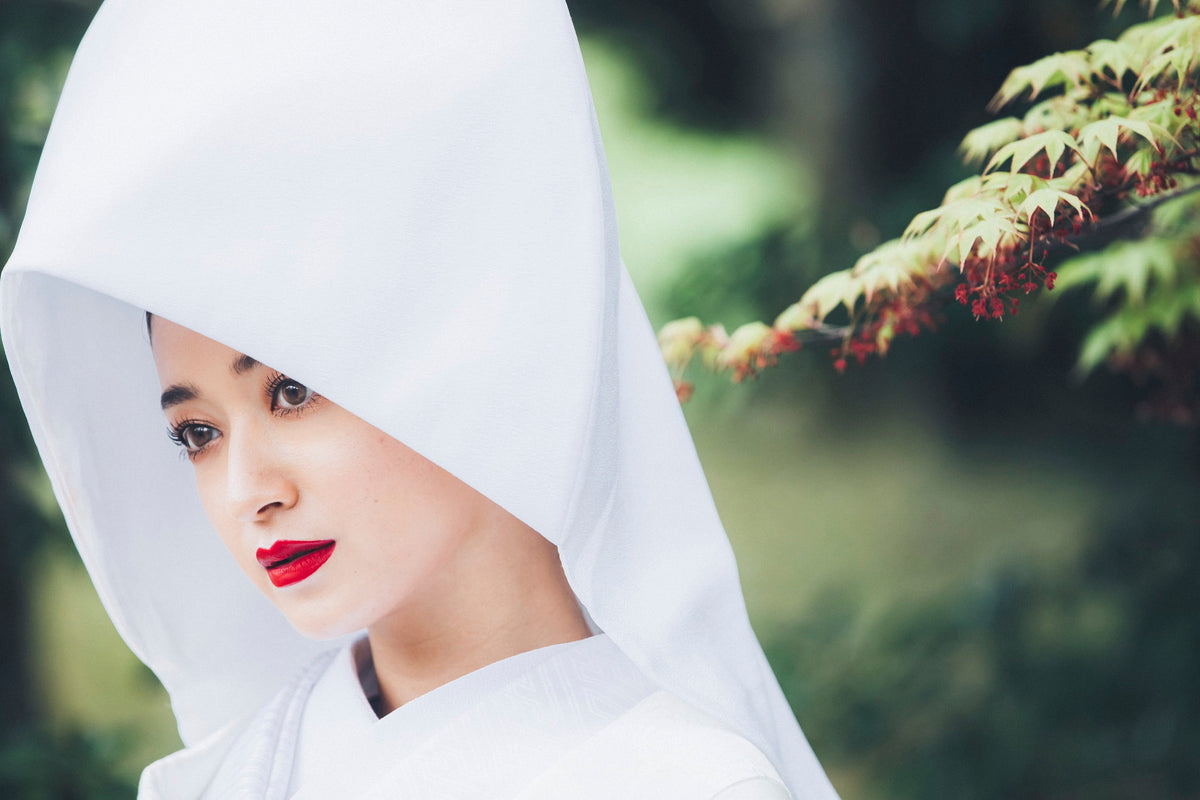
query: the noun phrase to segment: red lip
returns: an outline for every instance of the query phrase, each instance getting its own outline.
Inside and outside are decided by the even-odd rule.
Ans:
[[[259,548],[256,552],[256,558],[267,571],[272,584],[278,587],[289,585],[303,580],[310,576],[326,562],[332,554],[336,540],[312,540],[302,541],[282,540],[274,542],[269,549]]]

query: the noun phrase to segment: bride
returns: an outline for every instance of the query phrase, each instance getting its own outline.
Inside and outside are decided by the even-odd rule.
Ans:
[[[750,629],[731,552],[650,327],[621,259],[604,155],[572,24],[562,0],[384,2],[107,0],[78,50],[44,151],[17,246],[0,279],[0,329],[31,428],[80,554],[119,633],[168,689],[185,747],[143,772],[139,797],[835,798]]]

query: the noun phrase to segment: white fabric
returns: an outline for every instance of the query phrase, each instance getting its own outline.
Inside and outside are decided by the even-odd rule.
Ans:
[[[767,758],[749,742],[671,694],[655,687],[604,634],[585,640],[542,648],[500,661],[433,690],[379,720],[366,708],[349,646],[320,656],[230,739],[224,759],[203,792],[204,800],[319,800],[410,797],[534,800],[608,800],[614,797],[654,797],[660,800],[691,800],[727,796],[773,800],[790,797]],[[144,800],[180,798],[179,764],[171,757],[146,769],[138,795]],[[348,742],[322,732],[320,742],[340,751],[299,783],[293,758],[305,758],[304,737],[331,724]],[[355,706],[351,716],[325,703],[331,699]]]
[[[769,755],[795,797],[834,798],[749,627],[732,555],[650,327],[621,259],[604,155],[572,23],[562,0],[362,0],[349,4],[328,0],[107,0],[80,46],[48,137],[16,248],[0,280],[0,331],[30,425],[76,544],[117,630],[167,687],[186,745],[213,741],[273,695],[281,682],[330,644],[304,640],[243,577],[203,516],[189,468],[166,438],[142,315],[147,309],[222,342],[310,386],[458,476],[558,545],[570,584],[595,623],[652,680],[736,731]]]
[[[752,777],[736,783],[713,795],[712,800],[790,800],[791,796],[779,780],[766,777]]]
[[[335,772],[340,764],[348,763],[368,745],[371,731],[376,725],[378,718],[368,699],[369,689],[378,692],[378,683],[371,664],[369,645],[365,637],[340,650],[312,690],[305,706],[299,729],[289,784],[289,794],[323,775]]]
[[[610,800],[614,798],[654,798],[658,800],[683,800],[716,797],[728,792],[742,792],[760,800],[786,800],[790,796],[768,759],[746,740],[669,692],[657,691],[611,723],[561,761],[518,796],[523,800],[553,800],[561,797],[576,800]]]

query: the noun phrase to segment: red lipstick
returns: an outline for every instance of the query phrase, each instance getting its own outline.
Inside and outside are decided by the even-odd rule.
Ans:
[[[309,577],[327,561],[333,552],[335,540],[313,540],[303,541],[281,540],[275,542],[269,549],[259,548],[256,552],[257,560],[266,570],[273,585],[280,587],[296,583]]]

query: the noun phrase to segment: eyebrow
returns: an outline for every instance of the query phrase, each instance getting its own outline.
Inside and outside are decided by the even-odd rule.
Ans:
[[[161,407],[164,411],[183,403],[200,398],[201,393],[194,384],[184,383],[171,385],[162,393],[160,401]],[[234,375],[239,376],[255,368],[260,362],[249,356],[240,354],[230,363],[230,369]]]
[[[230,364],[230,369],[234,374],[239,376],[251,370],[255,367],[259,365],[258,361],[252,357],[245,355],[240,355]]]
[[[194,399],[198,398],[200,393],[194,385],[190,384],[174,384],[166,389],[161,396],[161,407],[165,411],[175,406]]]

